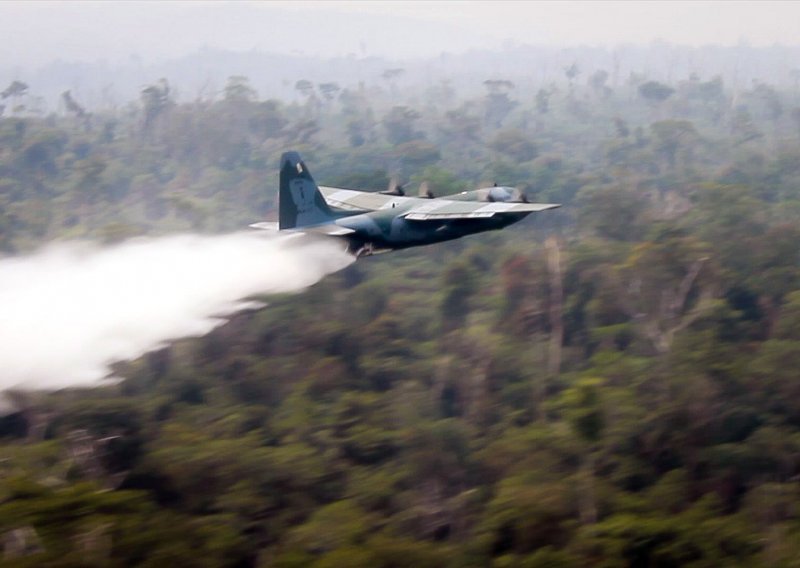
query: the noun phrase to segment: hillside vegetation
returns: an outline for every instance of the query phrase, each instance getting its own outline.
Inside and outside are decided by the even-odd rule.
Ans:
[[[615,86],[604,69],[588,72],[566,67],[565,81],[525,92],[501,77],[484,81],[481,96],[463,97],[444,81],[407,93],[392,84],[402,70],[389,70],[382,85],[297,82],[301,103],[261,99],[244,76],[231,77],[219,97],[178,103],[168,80],[156,81],[118,111],[91,111],[65,92],[62,113],[39,117],[25,105],[36,85],[9,85],[0,119],[0,251],[23,255],[55,239],[87,238],[112,243],[141,234],[232,231],[276,214],[278,158],[284,150],[299,150],[319,183],[382,191],[394,175],[412,189],[425,179],[437,196],[496,182],[520,187],[533,200],[564,205],[500,232],[362,260],[298,295],[270,297],[266,309],[243,313],[203,338],[183,340],[116,368],[123,381],[108,387],[20,396],[23,411],[0,418],[0,525],[4,566],[369,567],[800,566],[800,93],[759,83],[733,93],[720,78],[689,77],[666,84],[635,76]]]

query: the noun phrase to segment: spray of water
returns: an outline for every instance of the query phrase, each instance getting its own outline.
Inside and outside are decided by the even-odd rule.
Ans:
[[[325,275],[345,267],[353,259],[332,242],[302,242],[255,232],[213,236],[184,235],[150,239],[139,239],[104,248],[84,243],[56,244],[29,256],[0,259],[0,389],[39,390],[99,384],[108,376],[110,363],[136,357],[174,338],[203,335],[224,321],[224,317],[248,306],[246,299],[252,295],[295,291],[311,285]]]

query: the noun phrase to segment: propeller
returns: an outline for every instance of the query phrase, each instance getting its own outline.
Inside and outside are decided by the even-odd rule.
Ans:
[[[419,194],[418,192],[419,197],[424,198],[431,199],[435,197],[433,193],[430,189],[427,181],[423,181],[419,187]]]
[[[379,192],[386,195],[401,196],[405,196],[405,191],[403,187],[399,182],[398,176],[393,176],[390,181],[387,190]]]
[[[514,188],[510,201],[517,203],[529,203],[527,195],[518,188]]]

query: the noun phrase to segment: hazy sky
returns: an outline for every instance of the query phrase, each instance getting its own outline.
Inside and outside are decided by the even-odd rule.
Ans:
[[[648,43],[657,39],[684,45],[720,44],[730,45],[745,41],[753,45],[800,44],[800,3],[787,1],[737,2],[709,1],[537,2],[511,1],[295,1],[291,2],[203,1],[94,1],[48,2],[0,1],[0,34],[4,39],[0,65],[25,67],[42,64],[54,59],[92,61],[103,59],[115,61],[137,55],[147,62],[180,56],[197,51],[203,46],[239,51],[258,50],[326,56],[375,55],[399,58],[437,55],[443,52],[460,53],[469,49],[529,43],[561,46]]]

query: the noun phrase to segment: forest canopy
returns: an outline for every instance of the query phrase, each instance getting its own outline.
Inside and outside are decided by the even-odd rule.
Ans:
[[[799,566],[800,551],[800,90],[758,81],[733,88],[719,75],[653,80],[577,62],[564,67],[562,77],[527,90],[513,77],[481,77],[466,94],[444,80],[406,90],[403,69],[389,66],[372,82],[294,80],[293,98],[263,98],[247,76],[232,74],[217,94],[180,101],[170,77],[155,77],[122,107],[97,109],[65,90],[57,113],[37,113],[35,82],[0,85],[0,248],[6,256],[26,254],[55,239],[90,239],[112,244],[139,235],[229,232],[276,213],[278,157],[285,150],[299,150],[324,185],[383,191],[393,177],[414,188],[424,181],[437,197],[494,183],[518,187],[532,201],[563,203],[562,209],[496,233],[360,261],[300,294],[266,298],[268,308],[241,313],[205,337],[181,340],[138,359],[116,364],[120,383],[100,388],[16,395],[19,411],[0,418],[0,534],[4,566],[494,566]]]

